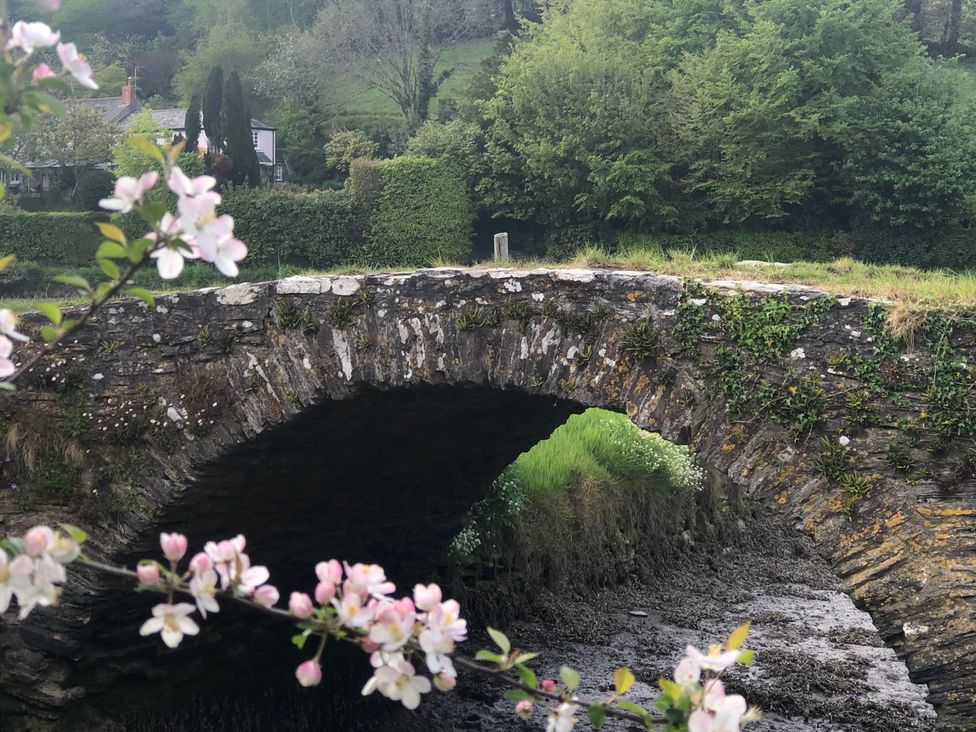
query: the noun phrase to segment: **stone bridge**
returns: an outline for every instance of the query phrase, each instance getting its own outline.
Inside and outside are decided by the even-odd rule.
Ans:
[[[627,412],[637,425],[692,448],[744,500],[760,502],[811,534],[856,602],[870,611],[885,641],[903,656],[916,682],[927,683],[945,729],[971,729],[976,710],[976,591],[974,580],[976,465],[972,312],[895,314],[893,329],[885,306],[797,287],[725,282],[695,283],[649,273],[587,270],[437,269],[409,273],[296,278],[160,297],[153,310],[138,302],[115,302],[70,346],[29,373],[20,390],[0,405],[8,452],[0,489],[0,532],[15,532],[35,522],[71,519],[93,534],[93,554],[125,562],[151,549],[159,531],[179,526],[196,542],[244,531],[258,557],[278,575],[295,576],[325,554],[381,561],[396,571],[432,566],[468,510],[503,467],[573,413],[591,405]],[[146,605],[107,589],[101,577],[83,577],[68,588],[61,608],[0,627],[0,714],[46,719],[140,671],[126,654]]]

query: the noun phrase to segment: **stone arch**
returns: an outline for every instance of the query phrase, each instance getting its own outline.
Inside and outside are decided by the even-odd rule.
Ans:
[[[14,421],[37,407],[57,426],[80,420],[92,447],[76,477],[91,490],[125,498],[107,522],[100,499],[84,498],[99,553],[120,558],[143,548],[158,525],[192,510],[197,486],[222,484],[213,468],[307,419],[321,426],[353,400],[408,407],[423,416],[425,398],[484,408],[486,394],[496,394],[483,435],[492,437],[495,460],[484,459],[485,471],[499,467],[582,405],[625,411],[637,425],[695,449],[708,466],[813,535],[854,598],[870,610],[884,638],[904,655],[916,681],[930,683],[931,701],[951,719],[967,719],[976,691],[974,604],[959,594],[972,578],[965,557],[976,545],[972,528],[973,483],[964,441],[926,423],[925,379],[937,356],[930,354],[902,355],[884,333],[874,305],[798,287],[719,282],[700,285],[649,273],[580,270],[438,269],[412,273],[289,278],[275,283],[245,284],[162,297],[151,310],[135,302],[113,303],[61,358],[36,371],[8,419]],[[10,646],[29,647],[53,628],[69,627],[88,612],[85,596],[98,588],[83,585],[68,596],[60,620],[50,615],[28,623]],[[10,530],[74,510],[68,502],[19,504],[3,499]],[[854,459],[849,472],[869,476],[867,488],[825,478],[833,463]],[[905,441],[923,471],[915,480],[887,448]],[[77,636],[64,632],[48,651],[70,657],[80,651]],[[29,686],[14,667],[0,673],[8,688]],[[891,363],[899,368],[898,389],[882,389]],[[843,437],[852,440],[850,454],[831,447]],[[952,335],[959,349],[969,348],[971,336]],[[64,398],[70,383],[84,406]]]

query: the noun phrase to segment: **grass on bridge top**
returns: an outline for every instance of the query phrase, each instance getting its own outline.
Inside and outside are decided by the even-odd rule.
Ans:
[[[601,268],[654,272],[703,280],[728,280],[805,285],[843,296],[855,296],[934,306],[969,305],[976,303],[976,273],[969,271],[958,273],[945,270],[924,271],[905,266],[867,264],[847,257],[830,262],[754,263],[743,264],[735,254],[703,254],[655,249],[638,249],[617,254],[609,254],[597,248],[581,250],[572,260],[556,264],[539,261],[514,262],[512,266],[520,268],[554,267]],[[494,262],[485,262],[478,266],[494,266]]]
[[[580,251],[573,259],[564,262],[516,261],[503,266],[522,269],[543,268],[589,268],[646,271],[704,280],[726,280],[805,285],[843,296],[856,296],[930,307],[976,304],[976,272],[969,271],[957,273],[946,270],[925,271],[903,266],[866,264],[849,258],[820,263],[800,262],[785,264],[753,262],[743,264],[735,254],[703,254],[655,249],[639,249],[611,255],[596,247]],[[272,267],[267,266],[243,267],[240,278],[233,280],[225,279],[208,264],[190,263],[183,277],[169,286],[156,278],[143,278],[137,283],[158,293],[187,291],[207,287],[218,287],[243,282],[257,282],[280,279],[295,275],[367,274],[368,269],[360,266],[346,265],[328,270],[308,270],[292,266]],[[48,298],[41,291],[33,297],[0,298],[0,306],[19,312],[36,311],[38,302],[53,301],[63,305],[82,305],[83,299],[54,295]],[[438,260],[434,266],[465,267],[465,265]],[[66,268],[50,266],[50,277],[64,273]],[[501,266],[491,260],[474,265],[479,268]],[[383,272],[406,272],[410,269],[384,267]]]

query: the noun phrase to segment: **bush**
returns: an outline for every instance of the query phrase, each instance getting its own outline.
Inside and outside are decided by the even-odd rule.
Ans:
[[[107,220],[107,215],[94,213],[57,212],[39,213],[1,211],[0,216],[0,252],[16,254],[19,261],[49,262],[65,264],[76,264],[91,263],[101,239],[93,222]]]
[[[221,212],[229,214],[235,219],[235,235],[247,244],[249,251],[247,261],[250,265],[289,263],[324,268],[333,267],[348,262],[351,209],[348,193],[341,191],[322,191],[307,193],[241,188],[225,192]]]
[[[372,266],[428,266],[438,259],[461,262],[469,261],[472,251],[472,229],[474,210],[461,173],[452,164],[423,157],[403,156],[381,162],[382,191],[377,208],[370,222],[365,251],[366,263]]]
[[[100,169],[85,170],[78,174],[77,179],[76,199],[86,210],[93,211],[99,210],[99,201],[112,195],[114,189],[115,177],[108,171]]]
[[[945,231],[921,231],[904,228],[892,229],[874,225],[856,226],[855,237],[860,245],[859,258],[866,262],[878,264],[899,264],[923,269],[944,268],[960,271],[965,270],[976,270],[976,231],[962,228]]]
[[[358,130],[348,131],[344,130],[335,133],[324,147],[326,162],[327,166],[343,175],[347,175],[352,161],[359,158],[373,158],[379,150],[379,144],[371,139],[364,133]]]

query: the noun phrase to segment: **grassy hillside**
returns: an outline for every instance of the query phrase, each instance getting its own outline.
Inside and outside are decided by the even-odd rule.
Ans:
[[[358,80],[349,76],[337,76],[326,82],[326,87],[335,98],[341,111],[332,121],[341,124],[341,120],[357,117],[373,117],[388,118],[392,121],[403,119],[399,107],[391,98],[376,90],[370,89]],[[438,99],[445,98],[459,99],[467,90],[480,67],[481,62],[492,53],[495,43],[492,39],[486,38],[465,42],[447,50],[438,66],[438,72],[453,68],[452,76],[444,83],[431,107],[432,112],[436,110]]]

